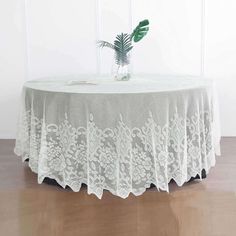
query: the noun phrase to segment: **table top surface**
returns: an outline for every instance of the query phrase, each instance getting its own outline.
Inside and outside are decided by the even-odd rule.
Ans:
[[[103,94],[110,93],[114,94],[121,93],[144,93],[159,92],[176,91],[197,89],[201,88],[205,88],[212,85],[212,81],[204,78],[193,76],[179,76],[145,75],[140,75],[134,76],[128,81],[116,81],[108,76],[86,75],[81,75],[79,76],[71,76],[44,78],[28,81],[24,85],[25,89],[26,88],[37,90],[53,92],[76,93],[88,93]]]

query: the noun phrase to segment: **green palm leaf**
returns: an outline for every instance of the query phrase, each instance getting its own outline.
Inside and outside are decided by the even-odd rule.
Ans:
[[[140,21],[138,25],[133,31],[131,35],[126,33],[122,33],[117,35],[115,40],[113,44],[106,41],[99,40],[97,43],[100,48],[107,47],[113,49],[115,52],[115,56],[116,64],[120,66],[123,66],[129,64],[129,53],[132,48],[133,48],[132,43],[132,39],[135,43],[136,42],[140,41],[147,33],[149,30],[149,22],[146,18],[146,20]]]
[[[116,40],[114,42],[115,55],[116,63],[119,65],[125,65],[129,64],[129,59],[128,52],[133,48],[130,35],[122,33],[116,36]]]
[[[149,26],[149,22],[146,18],[146,20],[144,20],[140,22],[139,23],[139,24],[134,30],[131,35],[131,39],[133,39],[135,43],[136,42],[137,42],[141,40],[147,33],[149,29],[148,24]]]
[[[110,49],[115,49],[115,46],[112,44],[106,41],[99,40],[97,43],[100,48],[107,47],[112,48]]]

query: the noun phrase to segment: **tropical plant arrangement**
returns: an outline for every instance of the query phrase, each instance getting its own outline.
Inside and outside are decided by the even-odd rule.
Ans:
[[[116,68],[114,72],[114,76],[116,80],[129,80],[130,78],[130,74],[128,66],[130,62],[130,51],[131,51],[133,47],[132,42],[136,43],[140,41],[146,35],[149,30],[149,22],[146,18],[145,20],[141,21],[133,31],[131,34],[125,33],[118,34],[113,44],[106,41],[100,40],[97,43],[100,48],[107,47],[115,51],[115,60]]]

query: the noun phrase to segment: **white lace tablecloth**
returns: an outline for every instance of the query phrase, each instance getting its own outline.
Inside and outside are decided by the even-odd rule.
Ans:
[[[219,125],[214,88],[212,82],[198,77],[144,76],[135,76],[129,81],[113,81],[112,79],[93,76],[81,76],[77,77],[42,79],[26,82],[23,87],[21,108],[15,150],[16,154],[22,156],[23,160],[28,159],[30,168],[38,174],[38,182],[42,183],[45,177],[55,179],[63,188],[67,185],[74,191],[79,191],[82,183],[87,184],[88,193],[94,193],[100,199],[105,189],[125,199],[130,193],[141,195],[151,184],[162,190],[168,191],[168,183],[172,178],[180,186],[191,178],[200,175],[204,168],[208,174],[210,167],[215,165],[215,153],[219,151]]]

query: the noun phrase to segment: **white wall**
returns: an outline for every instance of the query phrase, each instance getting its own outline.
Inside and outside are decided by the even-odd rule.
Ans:
[[[29,68],[29,77],[32,78],[46,76],[51,76],[67,74],[86,73],[96,73],[97,68],[96,45],[95,43],[96,39],[95,13],[96,15],[95,0],[89,0],[84,1],[72,0],[28,0],[26,5],[27,11],[27,24]]]
[[[22,84],[25,78],[25,35],[24,12],[24,6],[22,0],[0,0],[0,85],[0,138],[13,138],[15,135],[15,131],[17,118],[18,104]]]
[[[0,77],[2,84],[0,88],[0,138],[14,137],[18,103],[17,102],[24,79],[31,79],[44,76],[54,76],[66,74],[91,73],[110,73],[113,56],[112,52],[108,49],[98,50],[94,42],[98,39],[113,41],[117,33],[124,32],[130,32],[139,21],[146,18],[150,20],[150,30],[146,38],[135,46],[132,56],[132,67],[134,73],[184,74],[200,75],[202,70],[202,43],[201,38],[202,0],[85,0],[0,0],[0,47],[1,51],[0,60]],[[205,0],[206,4],[205,34],[206,38],[203,68],[206,76],[215,78],[219,88],[222,129],[222,134],[226,136],[231,135],[236,135],[236,91],[234,87],[236,83],[236,28],[234,28],[236,4],[235,0]],[[24,12],[26,8],[26,21],[24,21]]]
[[[229,136],[236,136],[236,28],[235,24],[236,20],[236,0],[206,0],[206,46],[205,75],[214,78],[218,87],[219,95],[220,109],[222,129],[222,134]]]
[[[132,32],[133,27],[137,25],[139,21],[148,18],[150,21],[150,31],[146,39],[135,45],[133,52],[132,60],[134,72],[139,73],[145,72],[154,73],[177,74],[188,74],[199,75],[201,64],[201,1],[197,0],[147,0],[91,0],[83,1],[73,0],[29,0],[27,5],[29,61],[29,74],[30,78],[63,74],[86,73],[110,73],[113,60],[113,52],[105,48],[102,50],[96,49],[95,44],[96,39],[102,39],[113,42],[117,33],[123,32]],[[145,64],[143,58],[151,58]]]

